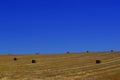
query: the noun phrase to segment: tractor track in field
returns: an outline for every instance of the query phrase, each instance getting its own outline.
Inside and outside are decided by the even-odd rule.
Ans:
[[[50,69],[40,70],[41,71],[47,71],[51,72],[52,71],[61,72],[65,71],[63,72],[67,72],[79,69],[81,70],[92,67],[99,66],[105,67],[111,65],[111,63],[115,63],[116,65],[115,61],[116,62],[120,63],[120,57],[112,59],[106,60],[104,61],[106,62],[99,64],[91,64],[84,66],[77,67],[64,69],[59,70],[55,69],[57,70]]]
[[[57,75],[53,77],[48,77],[44,79],[47,80],[63,80],[61,79],[66,80],[77,80],[75,79],[80,80],[82,80],[80,79],[86,78],[85,80],[87,80],[87,76],[88,77],[93,76],[107,72],[113,71],[116,70],[120,70],[120,65],[111,65],[113,66],[109,66],[102,68],[90,70],[78,72],[77,73],[73,73],[66,75]],[[91,79],[94,80],[96,79]]]
[[[79,77],[80,78],[81,77],[85,77],[94,75],[106,72],[113,70],[120,69],[120,60],[118,57],[117,59],[113,59],[113,61],[111,60],[108,62],[103,62],[105,63],[91,65],[78,67],[66,69],[59,70],[55,69],[57,70],[50,69],[46,70],[43,71],[46,71],[52,74],[58,76],[67,77],[71,78],[71,76],[78,78]],[[54,74],[55,71],[56,74]],[[117,65],[115,64],[118,63]],[[54,78],[55,76],[52,77]],[[65,75],[67,76],[64,76]]]
[[[120,65],[115,65],[107,67],[91,70],[85,71],[83,72],[79,72],[76,74],[77,73],[66,76],[70,78],[74,77],[72,78],[84,78],[89,76],[93,76],[98,74],[102,74],[103,73],[112,71],[116,70],[120,70]],[[72,76],[72,77],[71,77],[71,76]]]
[[[80,67],[80,69],[88,67],[90,67],[98,65],[102,65],[110,63],[117,61],[120,61],[120,57],[117,58],[108,60],[105,60],[105,62],[100,64],[91,64],[86,66],[82,66],[73,68],[61,69],[65,71],[70,70],[79,69]],[[113,60],[113,61],[112,62],[112,60]],[[107,61],[108,61],[108,62],[107,63]],[[59,71],[59,70],[58,69],[58,71]],[[60,71],[61,71],[61,70],[60,69]]]

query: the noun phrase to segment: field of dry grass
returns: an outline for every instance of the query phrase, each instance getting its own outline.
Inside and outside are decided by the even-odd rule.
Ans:
[[[42,55],[44,54],[36,55],[0,55],[0,80],[120,80],[120,53],[118,52],[101,52],[97,53],[85,53],[79,54],[81,53],[71,54],[50,54]],[[95,60],[101,60],[101,62],[100,64],[96,64]],[[33,59],[37,60],[35,64],[31,63],[31,59],[32,61]],[[14,56],[15,57],[19,59],[16,61],[13,60]]]

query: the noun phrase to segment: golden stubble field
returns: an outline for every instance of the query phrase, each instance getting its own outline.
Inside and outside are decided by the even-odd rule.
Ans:
[[[34,55],[0,55],[0,80],[120,80],[120,52],[99,52],[97,53],[81,53],[63,54],[48,54],[42,55],[44,54]],[[100,64],[96,64],[96,60],[101,60],[101,62]],[[31,60],[34,60],[32,59],[36,60],[36,63],[31,63]],[[13,60],[14,56],[15,57],[19,59],[16,61]]]

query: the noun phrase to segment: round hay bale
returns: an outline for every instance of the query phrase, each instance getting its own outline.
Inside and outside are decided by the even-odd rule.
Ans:
[[[87,50],[86,53],[87,53],[91,52]]]
[[[114,50],[109,51],[112,52],[114,52]]]
[[[36,60],[32,60],[32,63],[36,63]]]
[[[14,62],[15,61],[19,60],[17,58],[13,58]]]
[[[37,55],[39,55],[39,53],[34,53]]]
[[[69,50],[68,52],[67,50],[66,54],[70,54]]]
[[[96,64],[100,64],[101,62],[101,60],[96,60]]]

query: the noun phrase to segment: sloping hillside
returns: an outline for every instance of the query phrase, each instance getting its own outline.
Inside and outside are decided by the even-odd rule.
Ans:
[[[96,53],[85,53],[79,54],[81,53],[71,54],[51,54],[41,55],[43,54],[37,55],[1,55],[0,58],[0,80],[119,80],[120,78],[120,53],[118,52],[100,52]],[[101,63],[97,64],[96,65],[96,60],[101,60]],[[31,63],[32,60],[36,60],[36,63]],[[17,60],[15,61],[13,60],[16,56]]]

